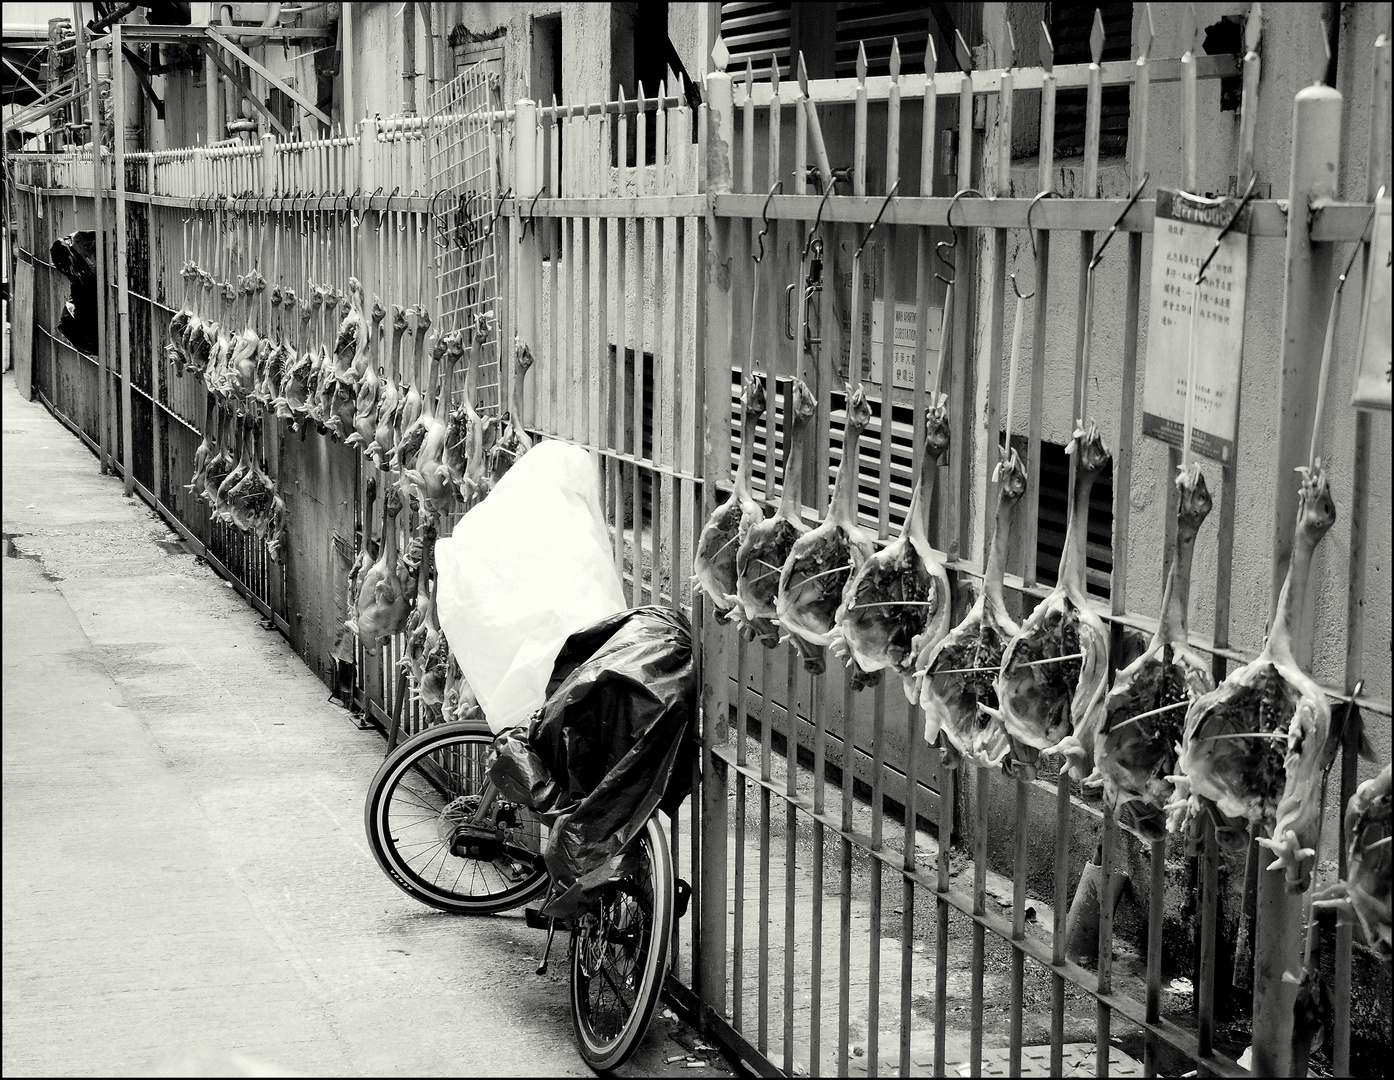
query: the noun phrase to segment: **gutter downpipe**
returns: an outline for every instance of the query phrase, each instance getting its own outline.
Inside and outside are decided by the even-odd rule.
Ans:
[[[114,175],[116,240],[115,249],[117,289],[116,327],[120,370],[122,459],[124,496],[131,498],[134,492],[132,395],[131,376],[128,274],[128,230],[125,175],[126,127],[129,121],[127,96],[126,59],[122,51],[122,22],[116,21],[111,30],[111,61],[114,143]]]
[[[402,62],[403,100],[403,114],[408,116],[415,115],[417,111],[416,94],[416,6],[413,0],[406,0],[403,6],[402,39],[403,43]]]
[[[340,130],[348,135],[355,131],[356,115],[353,88],[353,57],[354,53],[352,3],[344,3],[341,9],[342,28],[341,77],[343,81],[343,116]]]

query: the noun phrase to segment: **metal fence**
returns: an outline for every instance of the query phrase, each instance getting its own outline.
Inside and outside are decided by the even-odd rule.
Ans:
[[[1037,335],[1064,232],[1082,267],[1114,224],[1123,233],[1109,257],[1127,269],[1122,396],[1092,404],[1117,433],[1105,619],[1119,655],[1127,631],[1156,625],[1128,602],[1129,501],[1143,234],[1152,229],[1155,200],[1011,197],[1009,121],[985,144],[972,133],[975,101],[1009,115],[1015,93],[1040,91],[1045,133],[1058,89],[1087,93],[1082,191],[1098,191],[1100,99],[1105,86],[1133,86],[1135,121],[1145,133],[1149,84],[1240,77],[1245,84],[1238,187],[1247,182],[1258,107],[1256,53],[1245,59],[1204,57],[816,81],[801,89],[713,72],[698,112],[665,91],[593,105],[503,108],[469,71],[440,93],[429,118],[387,118],[333,139],[107,156],[95,204],[91,154],[15,157],[20,257],[35,268],[33,381],[40,395],[274,622],[325,681],[334,682],[349,563],[377,527],[363,457],[345,445],[270,420],[264,446],[287,503],[291,534],[281,564],[245,535],[218,523],[182,488],[207,420],[203,387],[163,366],[165,330],[184,290],[178,274],[187,258],[230,276],[258,265],[269,281],[341,292],[354,273],[388,309],[423,304],[458,321],[492,300],[497,304],[492,408],[503,409],[515,379],[497,343],[528,341],[537,360],[522,393],[529,430],[589,447],[600,457],[616,563],[631,601],[694,609],[688,573],[704,518],[724,492],[739,437],[741,379],[763,376],[771,409],[755,434],[757,494],[776,498],[775,459],[788,449],[781,392],[803,360],[786,331],[784,283],[799,282],[800,253],[819,219],[825,254],[821,361],[810,370],[818,400],[801,508],[813,524],[844,453],[840,295],[851,251],[878,216],[884,239],[873,248],[889,321],[897,278],[913,250],[916,339],[912,360],[898,359],[889,329],[868,360],[873,418],[859,449],[858,517],[884,544],[902,523],[924,450],[924,406],[936,387],[949,395],[955,453],[939,478],[931,538],[959,585],[982,577],[992,487],[981,464],[998,439],[1008,281],[999,271],[978,296],[978,253],[999,269],[1011,230],[1036,231]],[[1004,782],[982,770],[955,770],[921,741],[922,717],[883,685],[859,696],[844,672],[808,675],[791,649],[757,650],[700,604],[704,749],[691,808],[673,822],[673,848],[698,894],[670,987],[722,1042],[763,1074],[933,1067],[959,1062],[975,1073],[999,1044],[1016,1074],[1032,1044],[1048,1045],[1051,1075],[1065,1071],[1073,1021],[1087,1015],[1101,1076],[1120,1035],[1136,1035],[1150,1074],[1177,1066],[1241,1075],[1216,1045],[1216,947],[1221,927],[1220,854],[1212,826],[1200,835],[1193,892],[1199,959],[1191,1022],[1161,1016],[1164,896],[1182,839],[1142,846],[1105,810],[1098,828],[1103,881],[1125,863],[1148,906],[1139,962],[1114,967],[1111,908],[1105,903],[1094,967],[1065,959],[1071,885],[1094,850],[1069,780]],[[1361,237],[1369,204],[1323,203],[1303,223],[1266,198],[1252,204],[1252,242],[1271,256],[1286,242],[1287,286],[1309,298],[1287,316],[1294,330],[1330,297],[1330,248]],[[47,257],[52,240],[78,227],[103,227],[113,202],[125,212],[102,273],[103,349],[88,357],[55,332],[66,287]],[[1037,560],[1044,381],[1085,378],[1085,275],[1081,273],[1073,371],[1048,371],[1045,349],[1032,351],[1022,560],[1006,584],[1029,606],[1045,593]],[[351,699],[395,737],[430,721],[393,677],[403,650],[356,651]],[[1220,485],[1215,626],[1196,640],[1219,677],[1251,655],[1230,645],[1228,599],[1237,492],[1227,469]],[[1285,365],[1279,453],[1311,427],[1314,369]],[[1352,941],[1348,927],[1336,933],[1334,1070],[1348,1072]],[[1302,912],[1256,875],[1257,941],[1301,927]],[[932,252],[955,235],[956,302],[945,351],[930,328],[945,307]],[[1281,568],[1291,524],[1285,456],[1273,484],[1275,566]],[[809,103],[851,131],[852,161],[829,160]],[[987,199],[949,199],[942,129],[958,133],[954,192],[985,176]],[[1355,537],[1369,512],[1369,462],[1357,458],[1351,518]],[[1298,124],[1293,159],[1321,163],[1330,141]],[[828,191],[833,165],[851,164],[851,194],[810,194],[809,163]],[[337,316],[322,304],[298,332],[332,339]],[[1054,807],[1054,834],[1031,836],[1030,807],[1044,799]],[[1388,119],[1376,107],[1371,119],[1372,193]],[[1375,587],[1352,550],[1352,627],[1359,628],[1358,586]],[[1352,650],[1333,701],[1347,701],[1361,673]],[[1340,806],[1355,785],[1353,745],[1341,756]],[[984,334],[989,367],[981,378],[966,361]],[[430,375],[393,348],[388,371]],[[1144,153],[1130,154],[1130,189],[1146,179]],[[1040,147],[1041,188],[1051,186],[1049,141]],[[1388,44],[1375,55],[1387,96]],[[456,243],[461,228],[493,246]],[[1361,699],[1360,705],[1388,715],[1389,702]]]
[[[1213,823],[1202,822],[1193,906],[1200,955],[1192,1023],[1178,1024],[1161,1013],[1168,850],[1185,849],[1185,837],[1150,844],[1132,878],[1147,900],[1144,959],[1115,968],[1112,906],[1101,905],[1096,964],[1066,959],[1066,910],[1095,837],[1078,835],[1073,786],[1063,771],[1055,782],[1055,835],[1035,839],[1029,809],[1041,782],[1003,780],[984,768],[949,769],[942,753],[918,747],[922,719],[878,686],[868,731],[855,732],[852,680],[842,674],[804,675],[786,658],[787,688],[709,610],[703,628],[705,755],[701,992],[708,1021],[762,1071],[910,1071],[913,1065],[980,1075],[989,1041],[1007,1050],[1006,1075],[1021,1074],[1029,1013],[1047,1014],[1050,1075],[1062,1075],[1075,1000],[1084,994],[1098,1075],[1108,1075],[1112,1042],[1142,1043],[1148,1074],[1179,1067],[1224,1076],[1244,1073],[1216,1046],[1217,948],[1221,927],[1220,855]],[[1154,200],[1099,199],[1100,100],[1107,85],[1134,88],[1129,190],[1144,192],[1149,84],[1179,80],[1193,104],[1197,79],[1242,78],[1237,190],[1249,183],[1259,106],[1257,36],[1244,59],[1193,56],[1120,62],[1094,64],[973,71],[962,48],[959,72],[900,75],[894,53],[889,77],[810,81],[806,92],[719,71],[708,77],[707,182],[712,230],[707,268],[707,477],[712,493],[731,468],[729,371],[753,372],[738,344],[755,323],[754,373],[773,385],[804,370],[818,396],[812,523],[838,459],[844,397],[828,370],[784,342],[782,311],[750,310],[752,252],[763,221],[782,224],[783,281],[799,282],[796,253],[820,216],[825,237],[860,224],[852,243],[826,240],[823,278],[838,281],[867,225],[881,221],[881,288],[889,321],[901,245],[914,248],[918,334],[904,444],[885,435],[896,382],[893,334],[883,332],[870,426],[860,452],[860,521],[888,542],[897,477],[919,473],[926,399],[937,387],[949,395],[955,461],[941,476],[933,542],[960,583],[981,577],[988,558],[968,554],[990,535],[994,488],[982,464],[1001,437],[1002,346],[1008,296],[1004,254],[1010,230],[1035,229],[1036,346],[1031,354],[1022,570],[1007,581],[1029,609],[1047,591],[1038,581],[1034,524],[1040,519],[1042,388],[1047,377],[1074,381],[1070,404],[1080,401],[1088,373],[1087,265],[1115,227],[1127,235],[1111,258],[1127,265],[1121,396],[1089,401],[1115,445],[1111,575],[1101,616],[1111,628],[1116,659],[1127,629],[1155,625],[1128,603],[1129,516],[1144,232],[1152,230]],[[1334,281],[1332,247],[1361,238],[1371,204],[1336,205],[1318,177],[1339,163],[1332,116],[1300,101],[1293,127],[1293,201],[1327,193],[1304,222],[1266,199],[1251,204],[1255,258],[1285,250],[1287,297],[1276,473],[1244,483],[1272,483],[1275,598],[1292,540],[1290,477],[1313,425],[1321,328]],[[1257,956],[1252,1035],[1257,1069],[1287,1069],[1295,987],[1279,985],[1280,972],[1301,970],[1305,908],[1261,862],[1250,834],[1248,908]],[[1011,198],[1011,113],[1014,93],[1041,92],[1040,191],[1051,188],[1054,95],[1073,86],[1087,91],[1080,198]],[[1231,664],[1253,658],[1230,644],[1229,612],[1237,482],[1226,466],[1218,499],[1219,543],[1213,635],[1194,635],[1220,682]],[[926,343],[931,311],[945,307],[929,251],[951,219],[965,234],[984,229],[982,249],[996,273],[975,298],[974,244],[954,233],[955,288],[963,292],[943,333],[951,361],[941,371]],[[1079,270],[1073,370],[1047,371],[1046,292],[1074,248]],[[1336,933],[1333,1068],[1350,1069],[1351,937],[1343,929]],[[1387,150],[1388,41],[1376,46],[1370,157],[1370,199],[1379,185]],[[952,198],[937,174],[942,111],[957,112],[956,192],[984,179],[986,198]],[[1389,587],[1364,578],[1361,547],[1368,511],[1368,466],[1354,457],[1351,572],[1361,589]],[[809,106],[851,112],[851,162],[829,159]],[[1333,702],[1348,701],[1362,674],[1358,637],[1364,597],[1352,587],[1344,685],[1324,687]],[[1030,869],[1053,846],[1052,926],[1035,925]],[[1099,881],[1110,882],[1125,852],[1116,817],[1102,810]],[[783,726],[790,750],[772,766],[769,717],[772,689],[792,711]],[[920,123],[917,194],[910,196],[912,163],[901,161],[906,103]],[[839,164],[851,164],[852,195],[809,195],[806,177],[817,170],[825,192]],[[868,190],[868,133],[887,132],[880,190]],[[1000,121],[986,145],[975,145],[974,114],[986,97]],[[1354,789],[1354,725],[1342,749],[1340,808]],[[871,757],[869,809],[853,796],[854,756]],[[1187,187],[1195,188],[1195,116],[1186,124]],[[974,328],[988,339],[985,372],[969,361]],[[955,784],[969,786],[964,822],[954,821]],[[972,861],[962,863],[950,840],[963,825]],[[781,816],[786,841],[782,860],[769,839]],[[899,949],[883,958],[882,941],[898,922]],[[936,797],[917,802],[926,773]],[[793,119],[794,154],[780,148]],[[1004,875],[991,887],[992,849]],[[1026,1005],[1048,987],[1049,1007]],[[887,797],[895,773],[905,797]],[[1387,700],[1359,704],[1387,714]],[[989,895],[1010,897],[1001,914]]]

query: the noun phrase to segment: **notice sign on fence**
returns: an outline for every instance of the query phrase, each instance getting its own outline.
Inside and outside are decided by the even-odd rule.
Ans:
[[[895,387],[913,390],[918,332],[917,308],[915,304],[899,302],[894,304],[893,349],[893,383]],[[862,314],[863,334],[862,377],[865,382],[879,386],[882,379],[882,361],[885,336],[885,305],[882,299],[872,299],[864,292]],[[845,375],[850,347],[850,302],[841,312],[842,332],[842,347],[839,359],[841,372]],[[932,385],[938,358],[938,348],[928,347],[926,385]],[[942,309],[931,304],[928,310],[930,326],[938,328],[942,318]],[[873,281],[870,275],[864,273],[864,286],[872,287]],[[850,290],[850,273],[843,276],[846,287]]]
[[[1359,355],[1352,404],[1359,408],[1391,410],[1391,199],[1386,197],[1378,201],[1376,209],[1359,341]]]
[[[1143,434],[1179,447],[1183,442],[1195,275],[1238,206],[1237,199],[1208,199],[1161,188],[1157,194],[1149,307],[1149,323],[1143,405]],[[1246,290],[1249,212],[1246,207],[1209,264],[1199,291],[1194,363],[1196,375],[1192,443],[1193,451],[1226,464],[1234,460]]]

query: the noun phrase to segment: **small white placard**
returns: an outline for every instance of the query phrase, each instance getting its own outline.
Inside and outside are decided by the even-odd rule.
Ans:
[[[1391,410],[1391,198],[1385,197],[1377,202],[1359,340],[1359,353],[1352,405],[1366,409]]]
[[[915,363],[918,340],[918,315],[916,304],[899,302],[894,305],[895,317],[893,344],[893,386],[913,391],[915,380]],[[884,336],[884,300],[870,298],[869,293],[874,284],[871,275],[863,272],[863,283],[867,291],[863,296],[862,325],[863,336],[862,381],[878,387],[881,383]],[[842,343],[839,360],[840,371],[847,372],[850,338],[850,301],[841,314]],[[938,348],[928,347],[926,353],[926,385],[931,387],[938,360]],[[931,304],[928,309],[930,327],[938,327],[942,319],[942,309]],[[843,277],[844,290],[850,291],[850,272]],[[870,299],[870,314],[865,310]]]
[[[1183,443],[1195,275],[1238,206],[1237,199],[1209,199],[1161,188],[1157,193],[1149,306],[1149,323],[1143,405],[1143,434],[1178,447]],[[1247,272],[1249,210],[1245,208],[1211,260],[1200,288],[1195,341],[1196,390],[1193,411],[1192,449],[1197,453],[1228,464],[1235,455]]]

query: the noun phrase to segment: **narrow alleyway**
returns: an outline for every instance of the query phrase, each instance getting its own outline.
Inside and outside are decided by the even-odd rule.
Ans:
[[[94,456],[39,405],[24,402],[9,375],[3,379],[3,680],[3,1071],[8,1075],[589,1075],[574,1046],[560,947],[548,977],[533,975],[543,938],[517,915],[472,920],[438,914],[406,898],[381,875],[363,841],[362,794],[385,749],[380,733],[361,730],[275,632],[138,500],[124,500],[118,478],[100,476]],[[626,1075],[721,1075],[725,1067],[684,1068],[697,1033],[660,1014]]]

